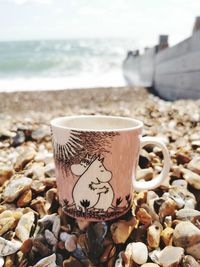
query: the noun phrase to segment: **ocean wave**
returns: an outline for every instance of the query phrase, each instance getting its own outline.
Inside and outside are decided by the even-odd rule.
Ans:
[[[120,71],[116,72],[110,72],[106,74],[100,74],[97,76],[92,75],[88,73],[86,74],[82,74],[78,76],[68,77],[35,77],[27,78],[23,77],[11,79],[0,79],[0,92],[24,91],[43,90],[55,90],[83,88],[107,87],[123,86],[127,85],[126,84],[123,76]]]
[[[21,90],[56,89],[88,87],[109,86],[120,86],[125,84],[122,75],[122,63],[128,49],[132,44],[126,40],[90,39],[71,40],[42,41],[16,42],[4,42],[0,43],[0,91]]]

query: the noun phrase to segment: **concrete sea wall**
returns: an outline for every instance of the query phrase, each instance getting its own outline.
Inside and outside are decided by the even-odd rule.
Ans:
[[[200,98],[200,31],[198,27],[194,27],[192,36],[176,45],[169,48],[160,49],[160,44],[152,48],[148,49],[141,56],[137,51],[129,53],[124,63],[124,75],[129,84],[137,86],[153,87],[156,92],[162,97],[169,100],[173,100],[182,98],[183,99],[191,98],[192,99]],[[196,25],[199,19],[197,19]]]

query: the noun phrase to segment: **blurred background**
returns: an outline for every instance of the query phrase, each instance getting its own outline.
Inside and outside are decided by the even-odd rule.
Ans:
[[[170,34],[169,43],[172,46],[191,35],[195,18],[200,12],[200,0],[151,0],[100,0],[0,0],[0,92],[11,91],[56,89],[99,87],[113,87],[126,85],[122,69],[122,65],[128,51],[138,49],[142,52],[146,46],[151,47],[158,43],[158,34]]]

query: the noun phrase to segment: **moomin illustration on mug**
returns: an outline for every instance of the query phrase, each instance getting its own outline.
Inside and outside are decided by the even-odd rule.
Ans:
[[[56,168],[57,183],[59,194],[63,209],[67,214],[73,217],[79,217],[94,220],[108,220],[119,216],[125,213],[131,207],[131,194],[130,182],[120,183],[120,181],[124,177],[119,177],[121,174],[120,169],[118,164],[123,164],[120,159],[120,155],[122,147],[121,144],[116,152],[116,142],[129,139],[124,139],[124,132],[123,136],[117,132],[86,132],[71,130],[63,134],[61,129],[54,129],[53,143]],[[123,169],[132,163],[134,155],[131,150],[131,154]],[[122,174],[126,177],[127,173]]]

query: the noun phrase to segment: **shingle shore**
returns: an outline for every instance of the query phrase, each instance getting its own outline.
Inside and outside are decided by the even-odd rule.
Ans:
[[[40,92],[31,99],[31,95],[18,93],[6,97],[0,94],[1,101],[0,130],[0,224],[0,266],[8,267],[47,266],[113,266],[172,267],[176,266],[193,267],[199,266],[200,260],[200,144],[200,101],[182,100],[174,102],[166,102],[148,93],[143,89],[135,91],[127,88],[116,88],[111,90],[100,89],[80,91],[67,93],[63,92],[45,94]],[[67,217],[62,211],[59,205],[54,168],[51,139],[48,125],[51,117],[74,114],[101,114],[127,116],[141,119],[144,123],[143,135],[157,136],[165,142],[169,149],[171,160],[171,170],[168,178],[157,190],[145,191],[135,194],[134,200],[131,211],[122,218],[110,222],[88,223]],[[159,149],[148,146],[141,151],[137,179],[148,180],[160,172],[162,165],[162,155]]]

